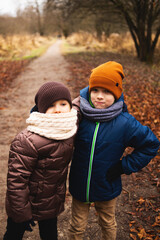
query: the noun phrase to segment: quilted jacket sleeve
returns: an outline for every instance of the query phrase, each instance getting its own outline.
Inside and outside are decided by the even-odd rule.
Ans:
[[[148,164],[151,160],[151,159],[155,157],[159,148],[160,143],[152,131],[146,126],[141,125],[141,123],[136,120],[133,116],[131,116],[126,127],[126,135],[125,139],[126,143],[126,147],[130,147],[129,146],[134,148],[134,151],[130,154],[122,158],[122,164],[123,170],[125,174],[131,174],[132,172],[136,172],[140,170]]]
[[[29,179],[35,167],[37,161],[38,155],[38,154],[34,146],[23,132],[21,132],[12,142],[9,154],[8,170],[7,179],[7,188],[6,205],[6,209],[9,216],[10,217],[16,222],[22,222],[28,220],[32,218],[32,213],[29,198],[29,189],[28,182],[29,184]]]

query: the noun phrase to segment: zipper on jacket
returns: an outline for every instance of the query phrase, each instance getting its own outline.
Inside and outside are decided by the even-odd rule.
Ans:
[[[100,123],[98,122],[96,122],[96,126],[93,137],[92,142],[90,157],[89,164],[88,174],[87,181],[86,197],[86,201],[89,202],[89,197],[90,185],[91,177],[92,169],[93,161],[95,146],[97,136],[98,130]]]

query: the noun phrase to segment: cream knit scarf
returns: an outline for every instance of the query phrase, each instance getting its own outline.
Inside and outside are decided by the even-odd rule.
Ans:
[[[77,124],[76,126],[77,120],[77,112],[75,109],[71,109],[71,111],[66,113],[52,114],[47,114],[36,112],[32,112],[26,122],[28,125],[27,129],[30,131],[50,139],[61,140],[67,139],[71,137],[76,133],[77,129]]]

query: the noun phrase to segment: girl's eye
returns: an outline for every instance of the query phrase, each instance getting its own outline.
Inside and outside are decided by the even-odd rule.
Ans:
[[[65,106],[66,106],[66,103],[63,103],[60,105]]]

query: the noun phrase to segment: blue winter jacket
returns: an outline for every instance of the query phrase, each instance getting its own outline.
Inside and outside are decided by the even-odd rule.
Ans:
[[[160,144],[158,140],[151,130],[146,126],[141,125],[134,117],[127,112],[123,112],[112,120],[108,122],[101,122],[101,123],[90,121],[82,116],[75,142],[75,148],[69,176],[69,189],[72,196],[80,201],[85,202],[105,201],[110,200],[118,196],[122,191],[121,176],[111,183],[109,183],[106,179],[107,170],[118,163],[122,156],[122,167],[125,174],[131,174],[132,172],[136,172],[145,167],[156,154]],[[89,100],[88,86],[80,91],[80,96],[88,100]],[[134,151],[130,154],[124,157],[122,155],[127,147],[133,147]]]

